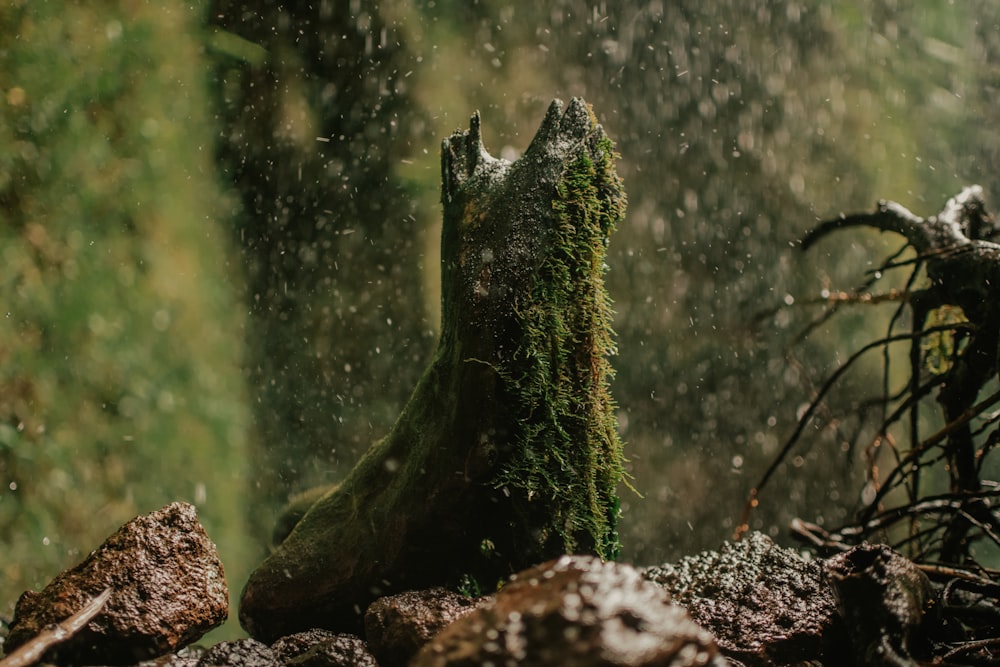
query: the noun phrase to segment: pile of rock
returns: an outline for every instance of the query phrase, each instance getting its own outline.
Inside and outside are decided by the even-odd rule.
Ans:
[[[364,613],[364,637],[319,628],[289,635],[267,644],[251,638],[220,643],[208,649],[187,646],[226,618],[229,597],[221,564],[191,505],[176,503],[128,523],[78,566],[60,575],[41,593],[26,592],[18,602],[0,667],[26,667],[34,663],[126,665],[152,661],[163,667],[210,667],[218,664],[245,667],[343,667],[604,666],[722,667],[726,665],[857,664],[857,656],[875,651],[905,659],[911,647],[867,626],[861,636],[852,630],[850,606],[876,607],[878,598],[854,600],[852,590],[873,591],[922,576],[907,561],[883,547],[863,547],[829,561],[813,561],[758,534],[673,564],[641,569],[588,556],[565,556],[518,573],[495,594],[474,599],[440,587],[377,598]],[[928,599],[923,594],[912,604],[888,609],[885,623],[904,639],[913,635]],[[93,612],[70,632],[66,619],[89,603]]]

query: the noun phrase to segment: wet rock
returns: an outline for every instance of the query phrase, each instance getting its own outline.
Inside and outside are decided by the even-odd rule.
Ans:
[[[475,609],[479,601],[441,587],[412,591],[380,598],[370,605],[365,615],[365,634],[371,649],[382,667],[403,666],[432,638],[446,626]]]
[[[127,523],[77,566],[59,575],[40,593],[26,591],[18,601],[5,648],[9,652],[36,636],[45,627],[64,620],[105,589],[110,587],[112,594],[102,610],[83,630],[46,653],[45,662],[85,664],[129,664],[167,654],[195,641],[206,632],[224,621],[228,612],[228,591],[221,562],[213,544],[198,521],[195,508],[187,503],[174,503],[150,514],[138,517]]]
[[[213,646],[207,650],[197,663],[197,667],[280,667],[281,663],[270,647],[254,639],[243,639],[232,641],[223,641]]]
[[[826,574],[848,633],[859,665],[878,666],[917,665],[916,657],[928,662],[931,657],[930,630],[938,625],[938,601],[928,577],[910,561],[885,545],[862,544],[825,562]]]
[[[488,664],[516,664],[522,667],[654,666],[691,667],[704,665],[725,666],[709,633],[696,625],[682,608],[670,604],[664,589],[644,579],[636,568],[584,556],[566,556],[519,573],[508,585],[482,605],[449,625],[418,653],[410,667],[470,667]]]
[[[288,661],[306,652],[317,644],[332,640],[341,635],[332,631],[317,628],[281,637],[270,645],[280,661]]]
[[[718,552],[707,552],[681,560],[676,564],[647,568],[644,576],[666,587],[675,602],[686,607],[695,621],[712,632],[724,654],[750,665],[782,665],[811,660],[822,660],[831,664],[850,664],[849,653],[845,655],[846,641],[831,591],[824,581],[821,563],[806,560],[793,550],[781,548],[763,534],[751,533],[743,541],[725,544]]]
[[[313,629],[284,637],[277,640],[272,644],[271,648],[279,663],[287,666],[312,667],[379,667],[365,641],[355,635],[338,633],[320,629]]]
[[[197,667],[199,661],[205,654],[207,650],[203,647],[196,645],[191,645],[176,652],[138,663],[140,667]]]

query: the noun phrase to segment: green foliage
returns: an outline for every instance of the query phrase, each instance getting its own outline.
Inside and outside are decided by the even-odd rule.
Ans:
[[[921,342],[921,347],[925,365],[931,374],[940,375],[947,373],[952,367],[956,358],[964,349],[967,341],[964,337],[957,340],[956,333],[952,330],[945,330],[929,332]],[[960,306],[944,305],[928,313],[925,328],[932,329],[949,325],[968,323],[968,319]]]
[[[464,596],[471,599],[476,599],[489,592],[489,590],[484,588],[479,581],[470,575],[463,575],[460,580],[456,588],[459,593]]]
[[[229,236],[222,225],[227,204],[212,174],[210,125],[197,27],[200,17],[183,4],[43,3],[10,3],[0,11],[0,30],[10,37],[0,53],[0,287],[4,297],[0,335],[0,549],[0,603],[11,604],[23,589],[41,586],[60,569],[73,564],[126,520],[175,500],[193,501],[234,577],[246,571],[242,494],[247,413],[242,388],[241,322],[230,264]]]
[[[535,275],[529,303],[517,304],[526,332],[515,357],[525,372],[514,382],[524,415],[514,456],[497,481],[497,485],[521,489],[529,502],[540,503],[547,509],[537,513],[548,517],[553,531],[560,537],[567,553],[592,549],[604,559],[615,559],[620,549],[616,527],[618,506],[617,485],[624,476],[622,443],[617,432],[615,405],[608,388],[613,372],[608,358],[615,353],[610,300],[604,285],[605,251],[611,233],[625,214],[625,195],[614,167],[614,149],[611,141],[604,137],[595,148],[600,160],[596,165],[584,151],[568,168],[557,186],[557,198],[552,205],[556,219],[549,252]]]

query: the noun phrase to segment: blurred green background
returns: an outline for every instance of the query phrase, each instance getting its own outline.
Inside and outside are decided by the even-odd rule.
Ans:
[[[387,431],[431,355],[438,325],[439,142],[479,108],[490,152],[513,160],[525,148],[552,97],[584,96],[617,144],[631,209],[610,247],[608,279],[619,337],[615,389],[636,495],[623,489],[623,558],[648,565],[714,546],[732,534],[746,494],[795,425],[796,414],[839,361],[883,331],[892,309],[850,308],[793,347],[797,335],[818,312],[821,290],[850,289],[898,243],[871,233],[834,237],[806,257],[793,244],[815,222],[889,197],[929,216],[964,184],[981,182],[991,203],[1000,201],[994,172],[1000,146],[1000,6],[988,1],[773,2],[764,0],[523,3],[457,0],[272,2],[57,2],[14,0],[0,7],[0,542],[0,614],[7,615],[21,590],[40,587],[133,516],[179,499],[193,502],[225,561],[233,600],[261,556],[274,514],[291,492],[339,479],[368,445]],[[856,423],[851,406],[883,388],[877,355],[830,396],[830,409],[763,495],[752,525],[779,538],[794,515],[836,525],[860,505],[861,461],[846,455]],[[234,620],[219,635],[239,633]]]

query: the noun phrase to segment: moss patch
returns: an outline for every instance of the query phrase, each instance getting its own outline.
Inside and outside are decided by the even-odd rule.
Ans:
[[[496,480],[497,487],[518,491],[524,515],[548,517],[548,525],[542,527],[541,541],[562,540],[564,552],[592,551],[604,559],[614,559],[620,551],[616,526],[619,504],[616,485],[624,478],[623,445],[617,433],[615,406],[608,387],[614,372],[608,358],[616,352],[610,299],[604,285],[606,247],[611,233],[624,215],[626,204],[621,183],[614,169],[615,151],[609,138],[600,135],[568,166],[557,185],[552,208],[556,219],[549,241],[551,249],[536,272],[525,303],[516,304],[525,328],[513,365],[518,377],[508,378],[521,405],[514,452]]]

